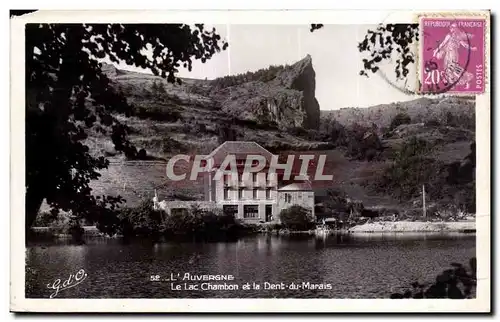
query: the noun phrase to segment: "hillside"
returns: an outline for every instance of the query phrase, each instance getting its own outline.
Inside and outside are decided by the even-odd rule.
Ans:
[[[348,108],[335,111],[321,111],[314,96],[315,82],[311,58],[307,57],[291,66],[273,66],[251,73],[229,76],[214,80],[182,79],[182,84],[171,84],[162,78],[151,75],[120,70],[111,65],[102,66],[117,90],[122,92],[134,109],[133,116],[116,115],[120,121],[130,127],[130,139],[137,148],[144,148],[149,158],[130,160],[115,151],[110,140],[98,131],[93,131],[87,142],[95,154],[106,155],[111,163],[109,169],[102,172],[101,179],[92,183],[95,193],[121,194],[130,206],[145,198],[151,198],[156,188],[161,199],[203,199],[203,189],[201,182],[176,185],[166,180],[165,172],[166,162],[172,155],[180,153],[192,155],[209,153],[225,140],[255,141],[275,153],[310,151],[327,154],[326,172],[334,175],[334,181],[325,186],[315,187],[318,196],[323,196],[328,188],[339,190],[371,207],[407,207],[415,198],[399,199],[387,192],[376,191],[368,184],[376,181],[393,162],[395,152],[403,146],[408,138],[416,137],[430,143],[430,147],[424,154],[441,167],[464,160],[470,153],[470,144],[475,141],[474,126],[474,100],[452,97],[436,99],[422,98],[407,102],[394,103],[365,108]],[[389,129],[392,120],[399,113],[408,113],[412,122]],[[450,196],[462,191],[462,186],[455,186]]]
[[[345,126],[351,123],[369,124],[373,123],[380,127],[388,127],[392,119],[399,113],[405,113],[409,115],[414,123],[424,123],[432,120],[446,118],[449,112],[456,118],[463,116],[469,120],[473,123],[463,123],[460,125],[471,128],[475,126],[473,117],[474,113],[474,98],[457,96],[455,97],[445,97],[437,99],[432,99],[425,97],[415,99],[415,100],[403,102],[395,102],[388,104],[383,104],[365,108],[343,108],[338,110],[326,111],[321,111],[321,115],[322,119],[334,119]]]

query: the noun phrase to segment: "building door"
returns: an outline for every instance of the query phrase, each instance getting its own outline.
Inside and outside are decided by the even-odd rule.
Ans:
[[[272,205],[265,205],[265,221],[268,222],[273,220],[272,215]]]

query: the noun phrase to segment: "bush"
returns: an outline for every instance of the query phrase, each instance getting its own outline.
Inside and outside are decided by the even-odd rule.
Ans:
[[[313,225],[313,219],[310,211],[298,205],[294,205],[286,209],[283,209],[280,213],[280,218],[282,226],[287,229],[300,231],[301,230],[306,230],[310,229]]]
[[[221,89],[226,88],[232,86],[239,85],[248,82],[255,81],[268,82],[276,78],[277,75],[288,66],[278,65],[280,66],[271,66],[252,72],[249,71],[245,73],[217,78],[212,81],[212,85],[217,89]]]
[[[194,206],[189,209],[185,209],[185,211],[175,212],[165,218],[165,233],[170,236],[187,236],[208,239],[217,239],[224,237],[235,235],[241,228],[232,214],[227,214],[217,211],[203,209]]]
[[[121,233],[124,237],[146,237],[155,239],[162,235],[168,238],[173,238],[177,236],[193,238],[214,239],[218,239],[222,237],[235,236],[240,230],[241,226],[235,219],[233,215],[225,214],[216,210],[213,211],[199,208],[194,206],[188,209],[181,209],[184,211],[173,211],[170,216],[162,210],[154,210],[152,201],[146,199],[138,207],[128,208],[123,208],[116,211],[116,221],[113,223],[119,228],[117,232]],[[97,227],[102,231],[107,227]],[[109,230],[109,233],[114,231]]]
[[[474,298],[477,284],[476,269],[476,257],[469,260],[469,268],[459,263],[452,263],[453,269],[447,269],[437,276],[435,282],[430,285],[421,284],[418,282],[411,283],[411,288],[409,288],[400,293],[394,293],[389,296],[393,299],[414,298],[414,299],[431,298],[438,298],[461,299]]]
[[[441,122],[436,118],[432,118],[428,120],[423,124],[426,126],[433,127],[442,125],[441,124]]]
[[[158,107],[136,107],[133,112],[132,115],[142,119],[148,119],[156,121],[172,122],[176,122],[177,120],[182,119],[181,113],[175,110],[172,110],[157,106]]]
[[[347,149],[347,156],[359,160],[364,160],[371,161],[376,160],[383,150],[383,145],[377,133],[371,128],[354,123],[349,127],[344,130],[346,130],[344,136],[341,136],[342,140],[340,143],[344,145]]]
[[[396,128],[400,125],[405,124],[409,124],[411,123],[411,119],[409,115],[405,113],[398,113],[391,121],[390,126],[390,130],[394,130]]]
[[[442,169],[444,165],[438,161],[425,156],[431,149],[431,145],[426,141],[413,137],[408,140],[395,152],[393,165],[387,168],[380,179],[376,184],[376,190],[386,192],[391,190],[391,195],[402,200],[407,200],[419,196],[422,188],[422,184],[427,184],[430,182],[437,183],[440,178]],[[430,190],[429,193],[436,197],[442,193],[438,186],[429,185]]]
[[[137,236],[157,236],[164,230],[163,221],[164,212],[159,210],[154,210],[152,200],[143,200],[138,207],[131,208],[129,207],[118,210],[118,218],[120,222],[119,226],[120,226],[119,230],[126,238],[132,235]]]
[[[59,219],[59,215],[58,211],[51,211],[49,212],[42,212],[38,214],[37,218],[36,218],[33,226],[36,227],[49,227],[55,224],[56,224]]]

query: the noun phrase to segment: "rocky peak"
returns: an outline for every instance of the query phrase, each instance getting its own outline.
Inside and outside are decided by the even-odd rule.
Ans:
[[[299,91],[303,93],[303,107],[306,113],[306,118],[304,126],[310,128],[316,128],[319,126],[320,112],[320,108],[315,96],[315,73],[312,62],[312,57],[308,54],[306,57],[294,64],[288,69],[285,70],[277,76],[277,80],[285,87],[290,89]]]
[[[306,57],[290,66],[283,68],[271,81],[257,80],[236,85],[229,88],[230,97],[222,103],[222,110],[240,118],[251,119],[260,122],[275,122],[280,127],[302,127],[315,129],[319,127],[320,111],[319,105],[315,97],[315,74],[311,56],[307,55]]]

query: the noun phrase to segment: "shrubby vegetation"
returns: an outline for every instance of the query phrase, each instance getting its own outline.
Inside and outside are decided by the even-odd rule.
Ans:
[[[311,212],[307,209],[298,205],[294,205],[286,209],[283,209],[280,213],[281,227],[291,230],[297,231],[310,230],[314,225],[313,218]]]
[[[415,298],[413,299],[432,298],[465,299],[474,298],[476,297],[477,278],[476,274],[477,268],[476,257],[469,260],[469,268],[459,263],[451,263],[452,269],[447,269],[438,275],[432,284],[422,284],[418,282],[412,282],[411,287],[399,293],[394,293],[389,296],[393,299]]]
[[[69,235],[74,241],[81,242],[83,237],[84,231],[82,224],[76,217],[70,214],[62,214],[53,208],[52,211],[45,211],[40,213],[34,223],[34,227],[43,227],[48,229],[36,232],[34,231],[29,232],[29,235],[35,238],[51,238],[58,235]]]
[[[427,141],[419,139],[415,137],[411,137],[410,139],[406,140],[400,148],[395,151],[392,165],[385,171],[377,185],[377,189],[398,198],[400,200],[407,200],[419,196],[422,188],[422,184],[426,184],[436,181],[436,177],[439,176],[439,170],[443,165],[438,161],[426,156],[432,147]]]
[[[349,219],[351,213],[355,216],[361,216],[363,212],[364,208],[363,204],[360,202],[354,202],[348,197],[346,193],[336,189],[328,189],[326,198],[323,202],[323,207],[322,211],[325,213],[330,213],[335,215],[334,217],[339,220],[345,222]]]
[[[109,235],[117,234],[122,235],[126,238],[137,237],[144,237],[156,239],[162,237],[169,239],[188,239],[213,240],[223,238],[230,238],[235,237],[239,234],[248,232],[251,228],[244,225],[237,221],[233,215],[225,214],[217,210],[208,210],[197,207],[192,207],[183,211],[175,211],[170,215],[161,210],[154,210],[152,201],[146,200],[136,207],[129,207],[118,209],[110,215],[109,225],[97,225],[98,229]]]
[[[353,123],[347,126],[344,126],[334,119],[324,120],[320,127],[320,131],[315,133],[316,135],[315,139],[322,140],[326,140],[343,149],[346,151],[346,156],[356,160],[362,160],[371,161],[379,159],[384,149],[382,142],[379,136],[377,128],[373,123],[371,127],[362,125],[358,123]]]
[[[213,86],[217,89],[222,89],[228,87],[242,84],[248,82],[255,81],[268,82],[276,78],[279,73],[288,67],[288,65],[280,65],[278,66],[270,66],[267,68],[260,69],[254,72],[249,71],[245,73],[217,78],[212,81]]]
[[[142,106],[136,106],[130,116],[136,116],[142,119],[150,119],[155,121],[170,122],[175,122],[182,118],[180,113],[176,110],[163,107],[159,106],[150,106],[146,107]]]
[[[411,123],[411,119],[409,115],[405,113],[398,113],[391,121],[389,128],[389,130],[393,130],[399,126],[400,125],[405,124],[409,124]]]
[[[392,157],[393,162],[385,171],[378,180],[371,184],[377,191],[390,195],[402,201],[407,201],[421,197],[422,185],[425,185],[427,193],[436,201],[445,205],[451,203],[463,211],[475,213],[475,143],[471,144],[471,152],[463,161],[446,164],[429,156],[429,152],[433,149],[433,145],[426,141],[415,137],[405,140],[400,148],[395,151]]]

